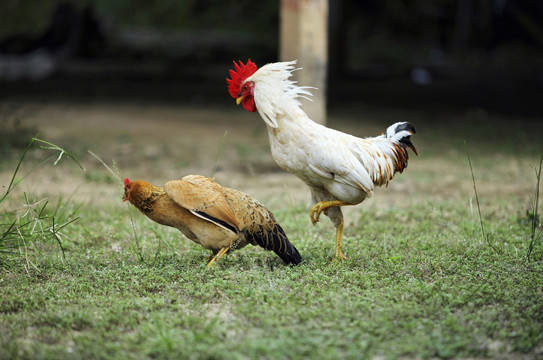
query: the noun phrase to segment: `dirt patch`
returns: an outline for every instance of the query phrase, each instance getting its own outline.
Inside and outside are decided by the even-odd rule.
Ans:
[[[159,104],[103,103],[80,104],[66,103],[26,103],[21,106],[32,108],[31,115],[23,121],[40,129],[40,137],[60,145],[76,155],[86,169],[84,173],[67,161],[57,167],[45,166],[26,178],[18,190],[50,197],[71,196],[76,200],[96,204],[115,204],[120,201],[122,187],[95,158],[86,151],[91,150],[108,164],[117,166],[119,178],[142,179],[158,184],[190,174],[213,176],[223,185],[235,188],[251,194],[272,207],[285,206],[289,204],[309,204],[310,198],[309,190],[298,178],[280,170],[271,157],[266,129],[258,114],[249,113],[232,104],[231,108],[199,108]],[[424,114],[411,111],[401,114],[401,118],[417,125],[419,133],[412,139],[421,156],[412,156],[408,169],[393,180],[387,188],[378,189],[374,198],[348,212],[370,207],[408,206],[415,202],[440,201],[462,201],[467,207],[473,194],[473,186],[460,134],[451,138],[451,128],[429,122]],[[480,194],[484,199],[499,197],[515,199],[514,206],[524,203],[534,184],[530,166],[538,161],[534,156],[510,155],[498,152],[485,155],[481,166],[479,156],[475,155],[476,169]],[[398,120],[398,113],[372,110],[361,111],[338,111],[330,113],[329,126],[358,136],[372,136],[380,133],[387,125]],[[12,172],[9,166],[4,164],[0,182],[4,186],[8,185]],[[29,168],[44,150],[36,149],[25,169]]]

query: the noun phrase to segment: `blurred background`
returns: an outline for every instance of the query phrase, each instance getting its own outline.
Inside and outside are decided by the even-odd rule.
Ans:
[[[260,66],[280,59],[281,4],[313,0],[0,0],[0,297],[0,358],[74,358],[159,357],[196,351],[189,357],[262,357],[297,345],[294,357],[320,352],[319,357],[397,357],[541,359],[542,298],[540,177],[543,149],[543,0],[328,0],[327,126],[358,137],[377,136],[393,123],[408,120],[418,131],[411,139],[419,155],[410,154],[409,167],[360,206],[345,206],[344,251],[351,260],[343,266],[319,266],[331,259],[335,229],[327,218],[312,226],[307,213],[312,205],[309,188],[296,177],[279,168],[271,156],[267,129],[260,116],[235,105],[225,83],[234,60],[251,60]],[[122,199],[124,177],[160,185],[189,173],[213,177],[222,185],[250,194],[270,208],[293,243],[308,261],[299,272],[276,273],[267,253],[253,246],[231,255],[219,272],[195,277],[206,253],[175,230],[156,225]],[[18,269],[3,271],[2,256],[10,251],[26,265]],[[389,324],[396,332],[379,327],[379,321]],[[66,152],[76,158],[85,171],[67,157]],[[48,142],[29,143],[34,135]],[[265,333],[279,336],[269,343]],[[246,353],[229,351],[241,345]],[[291,336],[306,331],[302,340]]]
[[[278,60],[280,0],[157,0],[152,2],[133,0],[77,0],[60,2],[56,0],[8,0],[0,2],[0,96],[1,100],[125,101],[140,100],[211,106],[216,104],[233,105],[227,92],[225,79],[233,60],[250,58],[259,65]],[[328,108],[333,109],[349,104],[365,103],[379,106],[447,111],[463,111],[474,108],[524,117],[542,116],[543,79],[543,2],[538,0],[332,0],[329,6],[329,39]]]

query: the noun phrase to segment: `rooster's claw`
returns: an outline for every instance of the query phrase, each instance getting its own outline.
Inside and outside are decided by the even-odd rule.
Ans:
[[[321,203],[316,203],[311,209],[309,215],[311,221],[314,226],[319,220],[320,215],[324,208],[324,207],[321,206]]]

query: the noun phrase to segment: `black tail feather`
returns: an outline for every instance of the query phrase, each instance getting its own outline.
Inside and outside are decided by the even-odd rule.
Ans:
[[[403,123],[399,123],[395,128],[395,133],[397,133],[401,131],[408,131],[412,133],[412,134],[416,134],[416,130],[415,129],[410,123],[406,122],[401,122]]]
[[[274,224],[272,229],[264,229],[263,227],[259,227],[258,231],[249,232],[246,230],[243,231],[246,238],[252,244],[261,246],[265,249],[274,251],[282,260],[291,265],[296,265],[300,263],[302,259],[298,251],[290,242],[281,226],[277,224]]]
[[[419,154],[411,141],[411,136],[417,133],[415,129],[410,123],[406,122],[400,122],[402,123],[397,123],[389,127],[386,132],[386,137],[389,138],[402,131],[408,131],[412,135],[403,136],[398,141],[401,146],[405,148],[409,148],[417,155]]]

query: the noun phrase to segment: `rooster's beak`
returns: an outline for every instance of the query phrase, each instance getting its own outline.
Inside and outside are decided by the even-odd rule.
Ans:
[[[243,96],[243,95],[239,97],[236,99],[236,104],[238,105],[242,102],[244,97]]]

